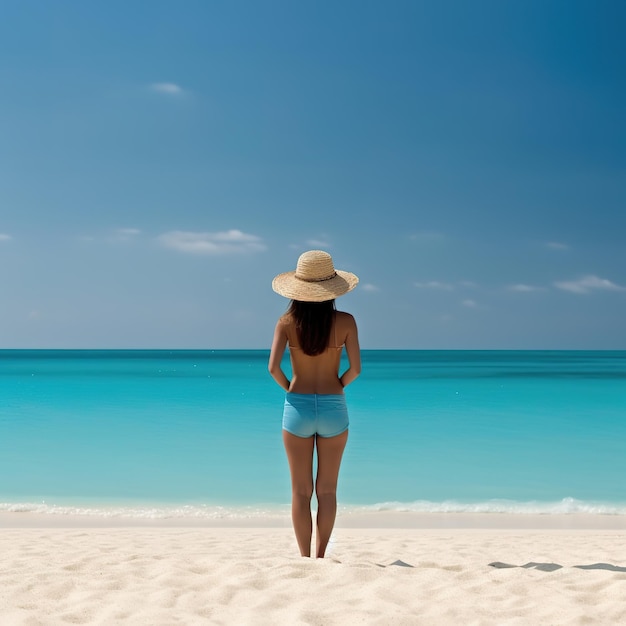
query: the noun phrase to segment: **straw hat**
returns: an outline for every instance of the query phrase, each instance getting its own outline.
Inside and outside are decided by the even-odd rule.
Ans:
[[[319,302],[331,300],[348,292],[355,288],[359,280],[355,274],[345,271],[335,270],[331,256],[326,252],[318,250],[306,251],[299,257],[296,270],[277,275],[272,282],[273,290],[283,296],[295,300],[311,302]]]

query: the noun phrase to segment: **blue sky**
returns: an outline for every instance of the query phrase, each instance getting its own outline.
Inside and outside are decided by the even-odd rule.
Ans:
[[[273,275],[294,268],[298,254],[320,247],[332,253],[337,267],[358,273],[361,285],[337,304],[356,315],[364,348],[493,349],[505,348],[626,349],[626,50],[626,4],[620,0],[421,1],[110,1],[106,2],[3,0],[0,6],[0,347],[13,348],[266,348],[286,301],[270,290]]]

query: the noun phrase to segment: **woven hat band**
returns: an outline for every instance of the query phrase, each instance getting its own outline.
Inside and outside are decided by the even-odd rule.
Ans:
[[[313,283],[322,282],[333,279],[337,276],[337,274],[334,270],[333,273],[327,276],[320,278],[308,278],[300,276],[296,273],[295,276],[298,280],[301,280],[308,283]]]

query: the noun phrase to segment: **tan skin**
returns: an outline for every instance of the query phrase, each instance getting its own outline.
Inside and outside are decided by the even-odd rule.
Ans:
[[[302,438],[283,430],[283,439],[290,467],[292,487],[292,519],[297,542],[302,556],[311,557],[312,519],[310,506],[314,485],[318,504],[316,542],[316,558],[323,558],[333,529],[336,515],[336,491],[339,470],[348,435],[347,431],[337,436],[325,438],[317,436]],[[357,328],[353,315],[337,311],[331,334],[331,344],[337,341],[337,346],[331,345],[319,356],[307,356],[298,346],[297,335],[294,323],[285,315],[276,324],[268,368],[275,381],[286,391],[302,394],[342,394],[345,387],[357,378],[361,370],[361,362]],[[293,377],[289,381],[281,368],[281,360],[289,344]],[[341,346],[345,347],[349,366],[340,377],[339,372]],[[313,484],[313,454],[317,447],[317,475]]]

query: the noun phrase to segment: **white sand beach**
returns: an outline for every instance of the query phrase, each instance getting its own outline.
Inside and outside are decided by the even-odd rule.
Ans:
[[[469,515],[427,516],[388,515],[355,519],[340,518],[325,560],[299,558],[288,518],[263,528],[253,520],[238,527],[203,523],[181,525],[175,520],[152,523],[125,520],[65,518],[27,514],[1,514],[0,519],[0,625],[99,624],[321,624],[626,624],[626,535],[623,518],[616,516],[473,516]]]

